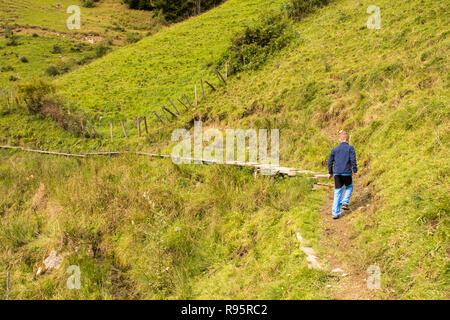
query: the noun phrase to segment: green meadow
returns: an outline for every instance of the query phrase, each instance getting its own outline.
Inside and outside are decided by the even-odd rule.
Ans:
[[[305,177],[283,178],[253,177],[251,171],[224,166],[175,166],[168,160],[151,160],[130,155],[114,158],[68,159],[0,150],[1,275],[10,270],[14,279],[12,295],[17,298],[103,298],[320,299],[334,298],[336,276],[327,270],[308,270],[305,255],[300,251],[294,234],[300,232],[328,269],[327,255],[331,254],[353,266],[353,271],[364,274],[370,264],[381,268],[381,289],[372,294],[377,299],[448,299],[449,286],[449,146],[448,19],[449,3],[429,0],[377,1],[381,11],[381,30],[371,30],[366,27],[368,0],[335,0],[298,20],[290,19],[295,34],[289,44],[270,55],[260,67],[230,74],[226,85],[220,84],[213,71],[220,63],[236,35],[247,26],[255,26],[268,12],[283,12],[287,1],[229,0],[217,8],[166,28],[53,79],[57,92],[74,113],[82,114],[101,136],[88,139],[68,133],[47,117],[28,113],[24,108],[4,105],[0,113],[0,143],[71,152],[122,150],[137,150],[170,154],[172,147],[171,134],[174,128],[192,129],[193,120],[202,120],[204,128],[251,128],[280,129],[280,164],[325,172],[330,149],[337,144],[338,130],[348,130],[357,153],[360,175],[355,184],[355,202],[351,214],[345,217],[351,246],[347,252],[322,245],[330,227],[319,212],[328,201],[325,190],[313,190],[314,180]],[[49,248],[56,248],[67,255],[63,266],[80,265],[86,281],[78,292],[65,289],[65,268],[35,279],[34,274]],[[163,126],[151,113],[185,94],[194,102],[194,83],[199,87],[201,78],[211,81],[218,91],[206,87],[206,97],[187,111],[177,102],[181,115]],[[147,116],[150,134],[137,137],[136,117]],[[12,66],[18,70],[25,66],[10,52]],[[119,122],[124,120],[130,139],[124,137]],[[109,140],[109,125],[112,121],[114,138]],[[21,73],[40,74],[28,69]]]

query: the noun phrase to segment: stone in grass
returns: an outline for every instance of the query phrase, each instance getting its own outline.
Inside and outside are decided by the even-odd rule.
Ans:
[[[315,253],[314,249],[309,247],[301,247],[301,249],[305,254],[309,256],[310,255],[314,255]]]
[[[38,269],[36,273],[36,277],[48,271],[54,270],[58,269],[61,265],[64,257],[63,255],[58,255],[57,251],[52,249],[49,254],[44,260],[40,267]]]
[[[318,261],[316,256],[311,255],[309,256],[308,256],[306,260],[311,263],[308,264],[308,268],[313,269],[317,269],[322,270],[322,268]]]

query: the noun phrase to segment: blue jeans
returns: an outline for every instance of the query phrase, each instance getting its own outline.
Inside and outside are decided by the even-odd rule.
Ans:
[[[341,208],[342,204],[349,204],[351,195],[353,190],[353,184],[352,184],[348,186],[345,186],[345,190],[344,199],[342,199],[342,198],[344,191],[344,185],[340,188],[335,188],[333,205],[332,210],[332,215],[335,216],[339,216],[341,213]]]

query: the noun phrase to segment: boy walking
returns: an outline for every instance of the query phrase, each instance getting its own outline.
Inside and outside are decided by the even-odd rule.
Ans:
[[[341,213],[341,209],[349,210],[349,203],[353,188],[352,172],[354,173],[356,178],[358,177],[357,168],[356,155],[354,147],[349,144],[349,134],[342,130],[339,135],[340,144],[332,150],[328,162],[329,180],[334,176],[335,185],[334,198],[332,212],[333,219],[338,219]],[[342,198],[344,191],[344,185],[345,187],[345,192],[343,200]]]

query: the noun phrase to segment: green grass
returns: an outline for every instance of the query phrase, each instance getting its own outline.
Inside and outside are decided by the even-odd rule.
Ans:
[[[232,34],[260,14],[262,1],[230,0],[218,8],[162,31],[135,44],[122,49],[59,79],[60,93],[95,120],[103,138],[86,141],[69,136],[54,125],[49,130],[40,130],[47,121],[11,110],[0,118],[0,139],[10,143],[25,143],[55,150],[134,149],[170,152],[170,134],[173,128],[189,127],[193,117],[203,118],[205,127],[230,128],[279,128],[281,133],[281,164],[324,171],[331,146],[335,146],[338,129],[345,129],[351,132],[351,142],[356,148],[362,178],[357,190],[362,199],[349,219],[354,240],[353,261],[363,271],[372,263],[381,267],[382,289],[377,295],[382,298],[429,299],[448,298],[449,286],[448,244],[449,240],[448,162],[449,146],[448,33],[445,29],[448,3],[427,0],[411,0],[400,2],[381,0],[382,29],[369,31],[366,26],[368,1],[335,1],[294,25],[299,37],[272,58],[259,70],[242,72],[229,78],[228,85],[209,95],[195,110],[185,113],[169,126],[163,127],[152,118],[149,137],[137,138],[135,126],[128,122],[131,139],[127,141],[120,137],[119,119],[148,115],[171,97],[187,93],[193,96],[193,85],[200,77],[213,78],[210,67],[229,45]],[[172,196],[169,212],[201,210],[207,226],[218,233],[217,238],[202,229],[193,229],[194,239],[185,246],[201,251],[185,259],[186,269],[177,269],[177,286],[171,287],[164,276],[157,277],[143,273],[150,262],[133,257],[131,236],[118,237],[121,249],[113,260],[132,268],[132,292],[138,292],[137,297],[176,297],[297,298],[328,297],[323,288],[326,275],[295,267],[295,251],[284,251],[283,243],[294,229],[311,230],[307,237],[317,246],[321,227],[318,216],[321,195],[316,196],[301,188],[302,180],[275,183],[275,188],[280,188],[279,201],[287,199],[288,210],[262,202],[253,208],[248,199],[241,203],[240,197],[251,198],[251,191],[232,191],[224,186],[211,168],[186,169],[211,176],[208,184],[199,183],[198,195],[188,179],[186,193],[195,192],[190,199],[171,195],[181,176],[172,176],[172,170],[186,170],[157,162],[159,167],[151,172],[165,183],[154,187],[159,198]],[[67,229],[73,222],[75,235],[87,225],[97,232],[101,212],[107,210],[103,206],[112,199],[128,204],[134,196],[120,197],[122,184],[133,183],[141,187],[144,171],[125,171],[134,164],[107,164],[99,160],[97,168],[129,180],[124,183],[108,182],[109,194],[86,190],[87,180],[83,180],[81,191],[62,186],[54,187],[57,197],[64,199],[78,192],[74,197],[80,204],[65,200],[62,208],[79,208],[78,215],[93,207],[95,213],[77,222],[67,218]],[[38,238],[35,218],[20,214],[20,223],[9,223],[18,237],[11,245],[33,242]],[[27,288],[31,286],[31,267],[38,259],[23,259],[21,250],[12,260]],[[92,283],[107,283],[109,265],[100,264],[92,275]],[[17,212],[27,211],[31,195],[7,204]],[[61,160],[48,160],[55,167],[67,165],[65,175],[78,175],[79,170]],[[89,287],[82,297],[113,297],[100,289]],[[59,297],[55,282],[39,279],[48,286],[46,297]],[[298,188],[309,204],[302,209],[301,202],[290,199],[288,191],[296,193]],[[111,120],[115,123],[115,140],[109,143],[107,126]],[[203,258],[211,244],[222,243],[209,259]],[[166,221],[170,228],[189,224],[181,219]],[[232,172],[225,176],[247,178],[249,173]],[[172,265],[180,253],[174,249],[174,256],[162,262]],[[46,246],[37,241],[31,250],[45,251]],[[226,208],[226,214],[207,217],[207,211],[221,212]],[[249,183],[249,189],[260,194],[259,184]],[[283,224],[286,218],[297,223],[292,229]],[[237,258],[240,246],[248,251],[242,258]],[[2,173],[16,170],[10,165],[3,165]],[[44,184],[57,184],[56,179],[50,175]],[[319,288],[308,292],[300,290],[297,283],[306,288]],[[22,178],[30,171],[23,170],[14,174]],[[271,7],[277,8],[282,1],[271,1]],[[270,268],[281,265],[276,275]],[[231,251],[236,259],[226,260]],[[135,228],[126,222],[121,228]],[[224,191],[226,199],[217,200]],[[243,221],[245,213],[250,219]],[[121,235],[131,234],[122,230]]]
[[[321,233],[319,229],[310,230],[309,225],[317,225],[317,209],[324,194],[311,193],[312,181],[304,178],[280,179],[273,183],[269,177],[253,178],[248,170],[231,167],[177,166],[166,160],[151,160],[134,156],[80,160],[47,157],[2,151],[0,164],[0,208],[2,215],[0,226],[0,273],[2,277],[8,269],[11,273],[11,299],[40,299],[181,298],[186,299],[207,298],[328,298],[326,283],[330,278],[326,272],[308,269],[305,257],[294,234],[301,232],[314,247]],[[33,275],[49,248],[60,249],[66,256],[61,269],[34,279]],[[81,290],[68,290],[65,285],[68,276],[65,272],[69,265],[78,265],[81,270]],[[0,297],[5,295],[5,287],[0,286]]]
[[[199,83],[201,77],[211,80],[216,77],[210,68],[219,58],[229,45],[232,34],[267,10],[280,7],[281,0],[266,1],[263,7],[261,1],[245,1],[229,0],[216,9],[163,30],[152,36],[144,39],[135,45],[129,46],[110,54],[100,62],[84,67],[80,72],[67,75],[59,81],[60,91],[68,100],[76,101],[79,108],[89,111],[94,114],[101,114],[104,120],[136,117],[169,103],[167,97],[177,98],[187,93],[193,102],[194,83]],[[92,78],[93,71],[97,76]]]
[[[65,0],[25,0],[21,1],[7,0],[1,0],[0,18],[2,26],[7,25],[18,26],[18,29],[25,33],[52,33],[57,32],[74,38],[78,38],[87,36],[91,38],[100,39],[107,39],[119,44],[125,43],[129,33],[136,33],[142,36],[150,33],[154,33],[161,28],[161,21],[153,17],[153,12],[136,10],[131,10],[119,0],[103,0],[96,3],[96,7],[92,8],[86,8],[81,6],[81,1]],[[81,10],[81,29],[68,30],[66,23],[71,14],[65,12],[70,5],[78,5]]]
[[[57,66],[62,69],[66,67],[70,70],[74,70],[81,64],[86,63],[82,60],[95,56],[95,45],[51,36],[44,36],[34,37],[30,35],[18,35],[17,46],[8,46],[5,38],[0,38],[0,58],[1,64],[4,69],[0,70],[0,83],[4,91],[13,90],[18,82],[36,77],[53,80],[53,77],[47,75],[45,71],[49,66]],[[20,60],[21,57],[26,57],[28,61],[25,63]],[[54,46],[61,48],[61,52],[54,51]],[[9,80],[11,76],[17,78],[13,81]]]

